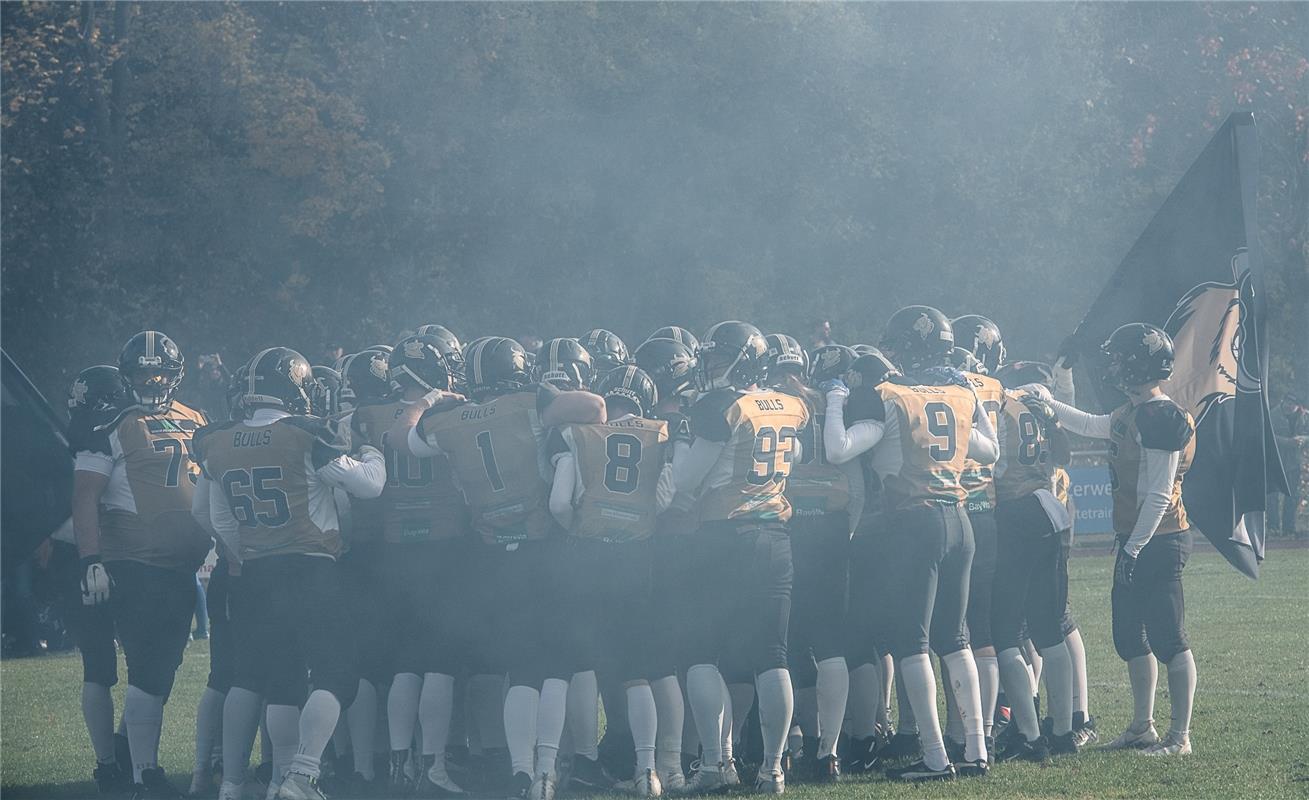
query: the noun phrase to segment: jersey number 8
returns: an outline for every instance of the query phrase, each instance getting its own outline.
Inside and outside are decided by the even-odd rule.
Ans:
[[[642,445],[640,439],[630,434],[619,434],[606,436],[606,450],[607,460],[604,481],[606,488],[613,493],[630,494],[637,490],[639,482],[639,465],[642,453]]]

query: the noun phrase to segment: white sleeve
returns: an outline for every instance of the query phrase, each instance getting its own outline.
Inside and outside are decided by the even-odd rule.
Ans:
[[[972,428],[970,432],[967,453],[968,457],[982,465],[992,464],[998,459],[999,447],[996,433],[980,400],[975,405]]]
[[[822,433],[825,454],[828,462],[835,465],[843,464],[870,450],[882,439],[885,432],[885,423],[873,420],[860,421],[847,429],[844,423],[843,414],[845,395],[839,391],[828,393],[826,403],[826,417]]]
[[[1046,390],[1043,396],[1055,410],[1060,424],[1069,431],[1082,436],[1091,438],[1106,439],[1110,438],[1110,415],[1094,415],[1054,399]]]
[[[676,493],[676,488],[673,476],[672,462],[663,464],[658,481],[656,492],[656,513],[662,513],[670,506]]]
[[[1153,536],[1168,507],[1180,458],[1180,452],[1142,448],[1143,459],[1138,481],[1137,494],[1139,503],[1137,520],[1124,548],[1131,557],[1136,557]]]
[[[193,498],[191,512],[192,516],[201,527],[212,536],[216,534],[211,520],[210,507],[210,480],[202,473],[199,477],[193,491]]]
[[[445,454],[438,446],[429,443],[419,432],[417,425],[408,432],[407,444],[410,453],[419,458],[428,458]]]
[[[722,442],[716,442],[699,438],[686,450],[675,450],[673,465],[673,475],[677,492],[693,492],[699,488],[718,459],[726,445]]]
[[[76,470],[92,472],[106,476],[111,476],[116,459],[102,453],[89,451],[81,451],[76,454],[74,468]]]
[[[555,472],[549,499],[549,510],[559,524],[566,530],[571,529],[573,518],[573,496],[576,486],[576,457],[570,452],[566,451],[554,457]]]
[[[346,455],[340,456],[317,470],[316,474],[327,485],[341,489],[353,496],[366,499],[378,497],[384,489],[386,480],[385,459],[379,450],[369,446],[365,446],[360,449],[360,458],[356,459]]]
[[[1055,399],[1070,406],[1075,405],[1075,387],[1072,370],[1061,366],[1057,360],[1052,368],[1054,383],[1053,395]]]
[[[232,514],[228,500],[224,495],[222,489],[216,481],[208,481],[210,525],[217,539],[223,542],[230,554],[239,559],[240,555],[240,531],[238,522]]]

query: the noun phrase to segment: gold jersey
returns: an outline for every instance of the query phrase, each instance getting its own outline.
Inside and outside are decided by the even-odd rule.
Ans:
[[[544,431],[540,425],[536,395],[529,391],[520,391],[500,396],[483,403],[470,403],[422,417],[419,434],[446,454],[471,512],[472,526],[488,544],[503,544],[546,538],[556,527],[548,508],[549,488],[542,463]]]
[[[926,506],[963,503],[968,495],[960,480],[966,467],[968,446],[977,399],[969,388],[952,384],[938,385],[916,385],[887,381],[877,387],[885,407],[886,420],[889,424],[893,414],[898,429],[899,447],[892,469],[882,471],[887,510],[904,510]]]
[[[723,390],[704,395],[689,411],[693,436],[723,443],[724,447],[717,464],[710,470],[703,485],[699,505],[700,522],[761,520],[785,522],[791,518],[792,508],[785,495],[786,482],[796,458],[799,432],[809,424],[809,412],[801,399],[773,390],[742,392]]]
[[[571,535],[614,543],[645,540],[655,533],[658,483],[666,460],[667,424],[662,421],[629,417],[602,424],[568,425],[560,433],[574,457],[581,493],[575,505]]]
[[[993,510],[997,496],[992,465],[984,465],[966,458],[964,471],[961,476],[961,484],[967,494],[966,502],[968,513]],[[994,430],[998,430],[1000,413],[1004,402],[1005,391],[1001,383],[993,377],[965,371],[965,376],[973,387],[975,393],[990,421]]]
[[[1043,489],[1050,491],[1054,489],[1057,468],[1052,459],[1050,445],[1039,422],[1021,401],[1027,392],[1007,392],[1001,411],[1001,420],[997,430],[1000,437],[1000,454],[995,475],[995,493],[999,501],[1015,500]]]
[[[1189,524],[1182,498],[1182,482],[1194,456],[1195,446],[1195,425],[1191,415],[1172,401],[1166,399],[1147,402],[1134,407],[1130,402],[1111,412],[1110,423],[1109,461],[1113,502],[1113,520],[1115,532],[1123,537],[1131,534],[1136,522],[1141,501],[1138,495],[1138,483],[1143,460],[1143,449],[1155,449],[1181,453],[1167,508],[1156,530],[1160,534],[1174,533],[1187,529]]]
[[[467,505],[455,484],[449,460],[443,456],[424,458],[400,453],[386,441],[391,427],[409,404],[401,400],[361,405],[351,412],[350,423],[353,441],[376,447],[385,456],[387,480],[382,493],[377,499],[352,499],[352,517],[355,527],[365,532],[376,532],[386,543],[397,544],[452,539],[463,535],[469,530]]]

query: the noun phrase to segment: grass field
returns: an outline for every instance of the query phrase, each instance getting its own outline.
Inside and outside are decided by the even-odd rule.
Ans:
[[[1309,798],[1309,573],[1309,549],[1272,551],[1260,582],[1248,582],[1211,552],[1197,553],[1186,572],[1190,634],[1200,673],[1192,733],[1195,754],[1172,760],[1147,759],[1133,753],[1086,752],[1048,767],[1002,765],[986,780],[908,788],[873,779],[852,780],[838,788],[787,787],[796,797],[935,797],[1236,798]],[[92,797],[95,788],[88,781],[93,760],[79,709],[80,662],[75,655],[3,661],[0,727],[1,793],[5,799]],[[1121,730],[1131,714],[1124,667],[1111,650],[1107,596],[1112,559],[1100,552],[1072,560],[1072,592],[1090,658],[1091,708],[1105,740]],[[207,674],[208,643],[198,641],[189,648],[166,714],[161,760],[177,784],[186,787],[193,756],[193,712]],[[1166,681],[1161,680],[1156,716],[1166,729],[1168,713]],[[124,685],[114,691],[120,707]]]

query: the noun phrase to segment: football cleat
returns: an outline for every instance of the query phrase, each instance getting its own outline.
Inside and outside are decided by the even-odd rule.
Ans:
[[[1160,741],[1159,737],[1152,720],[1149,720],[1143,728],[1138,729],[1130,726],[1115,739],[1103,747],[1109,750],[1132,749],[1143,749],[1154,745]]]
[[[741,780],[739,776],[738,763],[736,759],[732,758],[727,760],[723,765],[721,770],[725,786],[733,787],[741,785]]]
[[[1093,716],[1083,716],[1080,712],[1076,712],[1074,716],[1073,732],[1078,746],[1083,747],[1096,743],[1098,740],[1098,732],[1096,726],[1096,722]]]
[[[644,770],[638,770],[631,780],[617,783],[613,788],[617,791],[636,796],[650,798],[663,796],[663,784],[656,771],[652,769]]]
[[[218,800],[242,800],[242,785],[230,782],[224,782],[219,786]]]
[[[448,774],[433,775],[433,771],[430,767],[420,775],[415,795],[422,798],[457,798],[467,796],[465,791],[451,779]]]
[[[114,795],[124,793],[133,787],[130,777],[123,772],[116,763],[97,764],[92,775],[100,795]]]
[[[877,749],[877,736],[867,737],[849,737],[847,747],[843,769],[847,774],[861,774],[872,770],[878,762]]]
[[[141,782],[133,786],[133,800],[155,800],[159,798],[166,798],[170,800],[179,800],[185,796],[168,781],[162,768],[157,767],[142,770]]]
[[[989,774],[990,764],[984,759],[980,759],[973,761],[962,761],[954,764],[955,770],[957,775],[962,778],[985,777]]]
[[[1188,732],[1179,734],[1170,732],[1166,737],[1141,751],[1142,755],[1153,756],[1190,755],[1192,750]]]
[[[947,756],[952,763],[959,763],[965,760],[966,747],[964,743],[954,739],[949,736],[943,736],[943,743]]]
[[[1011,741],[1009,745],[1001,751],[997,758],[998,762],[1006,762],[1018,760],[1041,764],[1048,762],[1050,757],[1049,748],[1044,736],[1034,740],[1028,740],[1023,737],[1017,737],[1016,741]]]
[[[720,764],[715,768],[703,766],[686,782],[684,793],[690,795],[702,795],[721,791],[729,785],[726,781],[724,773],[724,765]]]
[[[1075,755],[1078,751],[1078,747],[1075,733],[1071,731],[1069,733],[1061,735],[1054,735],[1049,737],[1049,744],[1051,755]]]
[[[913,758],[919,755],[920,743],[917,733],[897,732],[892,736],[890,740],[878,753],[879,758],[885,761],[892,761]]]
[[[290,769],[284,776],[276,796],[277,800],[326,800],[326,796],[319,786],[316,778],[305,773]]]
[[[573,789],[588,790],[592,791],[609,789],[614,785],[615,781],[604,769],[598,760],[593,760],[583,756],[576,756],[573,761],[573,767],[569,785]]]
[[[390,792],[400,795],[407,794],[413,786],[406,769],[409,752],[405,750],[393,750],[390,755],[386,787]]]
[[[530,786],[529,796],[530,800],[554,800],[557,790],[557,776],[552,772],[540,772]]]
[[[531,790],[534,784],[532,777],[528,774],[524,772],[516,772],[511,779],[505,796],[511,800],[527,800],[531,795]]]
[[[937,770],[928,767],[921,759],[906,766],[886,770],[886,777],[891,780],[911,782],[952,781],[958,776],[952,764],[947,763],[943,769]]]
[[[834,754],[817,759],[814,763],[810,773],[814,782],[827,784],[840,782],[842,776],[840,760]]]
[[[762,794],[781,795],[785,793],[785,776],[781,770],[757,771],[753,790],[755,794]]]
[[[681,770],[670,770],[658,774],[661,785],[664,791],[671,794],[680,794],[685,792],[687,785],[687,779]]]

